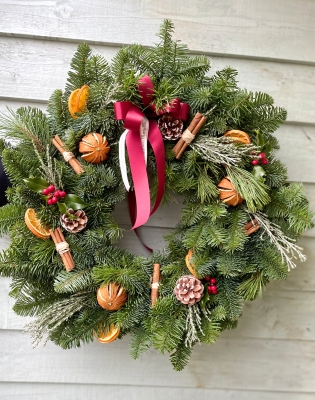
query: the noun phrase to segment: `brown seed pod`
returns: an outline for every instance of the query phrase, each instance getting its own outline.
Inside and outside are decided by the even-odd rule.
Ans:
[[[99,288],[97,292],[97,300],[99,305],[103,308],[110,311],[114,311],[118,310],[126,303],[127,297],[127,293],[124,288],[115,283],[111,283],[108,285],[104,285]]]
[[[232,184],[229,177],[227,176],[220,181],[218,185],[220,199],[225,203],[229,205],[235,206],[242,203],[244,201],[243,200]]]

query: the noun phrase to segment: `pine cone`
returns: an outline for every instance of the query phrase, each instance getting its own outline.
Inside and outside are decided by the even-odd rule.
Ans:
[[[160,117],[158,121],[158,125],[164,140],[175,140],[179,138],[181,136],[183,128],[183,121],[180,119],[175,119],[168,113],[167,113]]]
[[[174,293],[179,301],[181,301],[183,304],[192,305],[195,303],[200,301],[203,295],[204,287],[200,280],[195,277],[191,275],[186,275],[181,277],[177,280],[176,285],[174,289]]]
[[[86,227],[88,219],[84,211],[83,210],[79,210],[75,211],[71,208],[67,210],[67,213],[75,216],[77,218],[73,219],[72,219],[66,214],[61,215],[60,219],[62,227],[71,233],[77,233],[79,232]]]

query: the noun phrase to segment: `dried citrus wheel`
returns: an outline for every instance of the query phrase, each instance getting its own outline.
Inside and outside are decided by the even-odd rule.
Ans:
[[[185,258],[186,264],[187,267],[193,276],[197,277],[195,270],[194,265],[191,261],[191,259],[193,256],[193,250],[190,249],[187,254]]]
[[[231,139],[235,140],[234,141],[246,144],[250,144],[251,142],[249,135],[245,132],[240,130],[230,130],[226,132],[225,132],[223,136],[228,137]]]
[[[77,113],[83,111],[86,105],[86,103],[89,87],[88,85],[83,85],[82,87],[73,91],[70,95],[68,101],[68,108],[70,113],[73,118],[77,118],[76,112]]]
[[[40,220],[37,218],[35,210],[31,208],[30,208],[26,210],[26,211],[24,219],[27,226],[33,234],[40,238],[44,239],[48,239],[50,236],[49,229],[40,224]]]
[[[114,324],[111,324],[109,330],[105,332],[105,333],[101,331],[98,336],[95,332],[94,334],[97,339],[100,343],[109,343],[115,340],[119,336],[120,332],[120,327],[115,328]]]

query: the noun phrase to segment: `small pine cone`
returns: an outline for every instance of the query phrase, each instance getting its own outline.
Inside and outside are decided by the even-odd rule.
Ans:
[[[176,119],[172,117],[169,113],[167,113],[160,117],[158,121],[158,125],[164,140],[175,140],[179,138],[181,136],[183,128],[183,121],[180,119]]]
[[[195,303],[200,301],[202,297],[204,291],[204,287],[200,280],[195,277],[191,275],[186,275],[181,277],[177,280],[176,285],[174,289],[174,293],[179,301],[181,301],[183,304],[192,305]]]
[[[60,219],[62,227],[71,233],[77,233],[79,232],[86,227],[88,219],[84,211],[83,210],[79,210],[75,211],[71,208],[67,210],[67,213],[75,216],[77,218],[73,219],[72,219],[66,214],[61,215]]]

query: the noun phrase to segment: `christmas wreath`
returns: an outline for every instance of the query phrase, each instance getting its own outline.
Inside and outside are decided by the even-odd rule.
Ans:
[[[209,76],[209,59],[204,56],[191,57],[186,46],[172,39],[173,24],[165,19],[159,33],[160,42],[151,48],[134,45],[121,48],[109,65],[103,57],[91,54],[88,44],[80,44],[73,58],[65,90],[56,90],[50,98],[46,114],[35,108],[22,108],[1,117],[0,125],[4,139],[1,143],[2,162],[12,184],[6,192],[9,203],[0,208],[0,234],[10,234],[11,246],[1,253],[0,274],[12,277],[11,295],[16,299],[14,311],[21,316],[37,316],[27,326],[37,344],[45,337],[65,349],[98,339],[102,343],[108,343],[129,333],[131,338],[131,355],[135,358],[151,346],[163,353],[168,351],[175,370],[180,370],[187,364],[193,347],[197,342],[214,343],[224,329],[236,328],[245,300],[254,300],[270,280],[285,279],[296,258],[305,259],[295,241],[301,233],[312,227],[312,215],[300,183],[286,183],[286,168],[275,156],[279,141],[271,134],[286,120],[286,110],[274,106],[272,98],[268,94],[251,92],[237,87],[237,71],[228,67]],[[182,196],[184,205],[180,220],[168,238],[165,250],[147,257],[138,257],[114,244],[124,233],[112,216],[116,204],[125,199],[127,192],[133,230],[143,225],[162,202],[172,201],[175,195]]]

